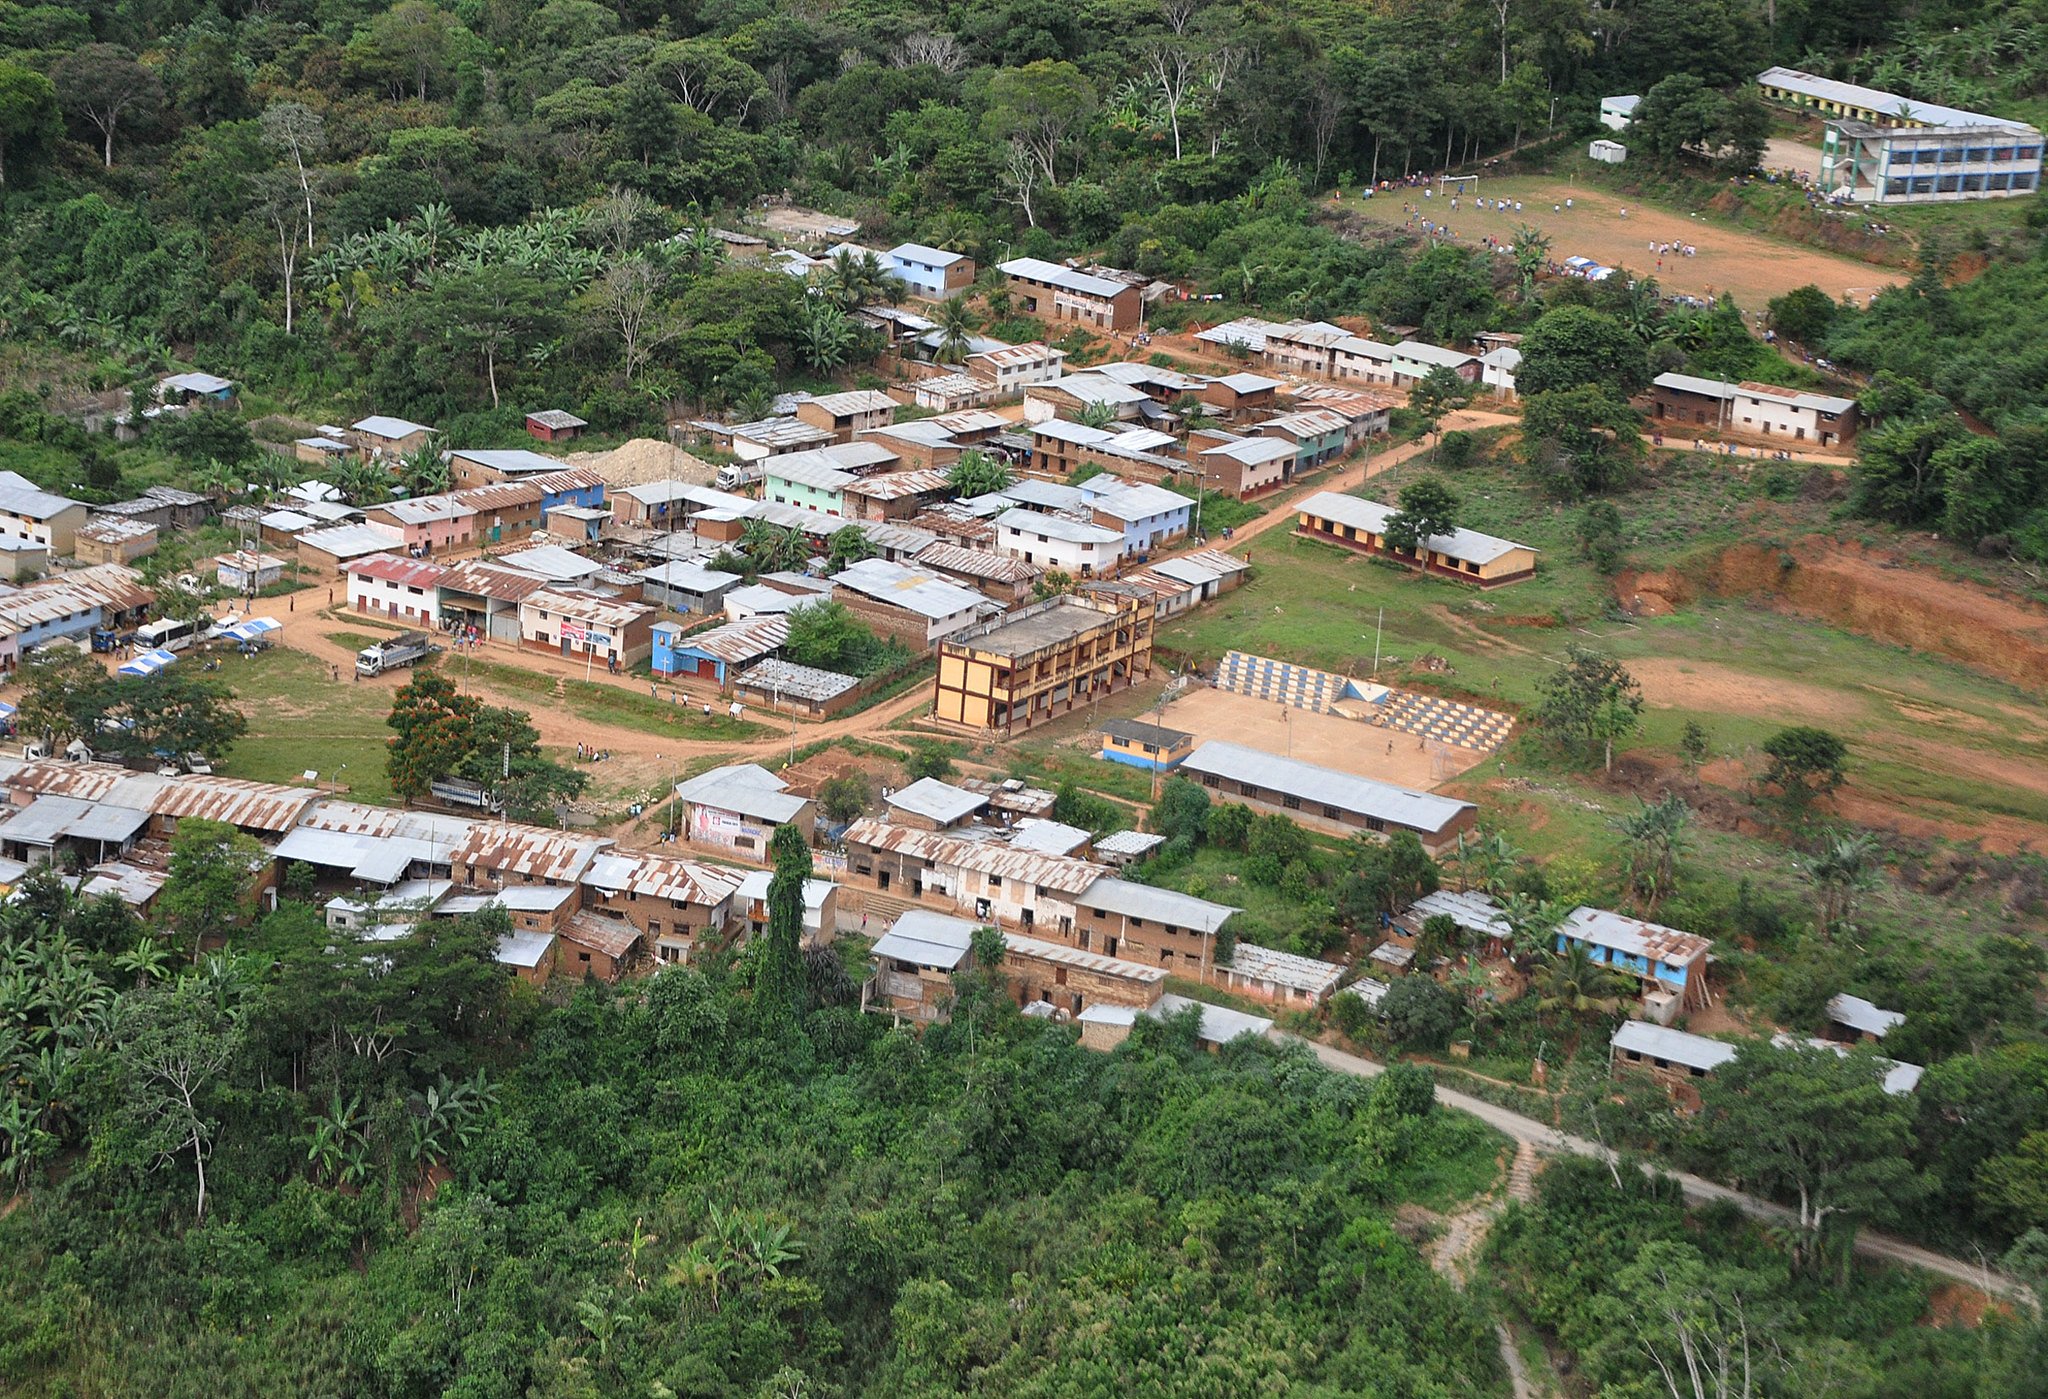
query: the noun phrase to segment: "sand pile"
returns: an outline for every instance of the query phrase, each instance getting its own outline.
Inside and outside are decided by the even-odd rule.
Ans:
[[[609,486],[617,488],[673,480],[700,485],[710,485],[718,469],[681,448],[656,439],[636,438],[611,451],[573,453],[567,459],[570,466],[595,468]]]

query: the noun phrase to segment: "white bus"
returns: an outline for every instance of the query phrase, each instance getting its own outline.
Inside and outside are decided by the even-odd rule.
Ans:
[[[164,619],[139,627],[134,635],[137,650],[166,649],[174,652],[185,650],[191,646],[205,622],[188,619]]]

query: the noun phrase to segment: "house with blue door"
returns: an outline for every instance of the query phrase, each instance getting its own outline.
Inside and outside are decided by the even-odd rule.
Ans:
[[[663,621],[652,628],[651,669],[658,675],[681,680],[698,680],[724,690],[739,668],[773,654],[788,640],[788,623],[785,615],[773,614],[747,618],[684,635],[680,624]]]
[[[1713,943],[1709,939],[1621,913],[1581,905],[1568,916],[1558,931],[1557,950],[1561,953],[1574,944],[1584,947],[1592,961],[1634,978],[1642,985],[1645,1012],[1660,1020],[1675,1016],[1680,1009],[1702,1007],[1708,1003],[1706,969]]]

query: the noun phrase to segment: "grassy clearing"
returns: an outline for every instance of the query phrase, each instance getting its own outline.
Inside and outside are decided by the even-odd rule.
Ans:
[[[355,799],[386,804],[394,799],[385,771],[388,698],[381,689],[332,684],[324,664],[300,652],[275,647],[246,663],[232,663],[224,673],[250,720],[249,732],[219,769],[228,775],[260,781],[297,784],[308,769],[345,784]]]
[[[742,742],[768,738],[779,730],[759,723],[733,719],[715,704],[709,717],[697,707],[595,681],[571,680],[499,663],[471,658],[463,662],[472,678],[507,697],[527,696],[557,713],[566,712],[595,723],[627,728],[657,736],[694,740]]]

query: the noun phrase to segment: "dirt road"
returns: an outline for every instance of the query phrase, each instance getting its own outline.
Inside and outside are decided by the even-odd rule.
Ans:
[[[1981,1263],[1956,1258],[1865,1228],[1856,1235],[1855,1250],[1859,1255],[1938,1274],[1991,1294],[2032,1304],[2034,1294],[2026,1285]],[[1518,1142],[1526,1142],[1539,1152],[1589,1157],[1613,1164],[1617,1155],[1604,1146],[1473,1097],[1438,1087],[1435,1096],[1443,1105],[1473,1115]],[[1692,1203],[1727,1202],[1754,1219],[1781,1226],[1797,1223],[1793,1210],[1694,1175],[1647,1164],[1644,1168],[1676,1179],[1686,1199]],[[1384,1071],[1384,1065],[1321,1043],[1275,1032],[1275,1038],[1304,1043],[1328,1069],[1357,1076],[1374,1078]]]
[[[573,751],[579,743],[609,750],[619,766],[610,775],[649,780],[695,758],[730,755],[734,762],[788,752],[790,719],[756,711],[752,717],[774,730],[773,736],[743,740],[690,736],[692,715],[701,715],[701,699],[694,710],[687,699],[677,706],[679,723],[674,737],[603,723],[538,703],[531,692],[496,690],[485,678],[466,677],[459,657],[451,654],[440,662],[444,671],[469,691],[493,703],[528,711],[544,746]],[[328,632],[362,629],[367,621],[342,609],[295,614],[282,634],[282,643],[331,667],[339,685],[357,684],[395,691],[407,681],[408,672],[354,679],[354,651],[329,637]],[[928,688],[920,686],[856,715],[813,724],[796,723],[796,745],[877,732],[931,701]],[[585,680],[584,665],[494,642],[475,653],[479,660],[552,676],[562,683]],[[597,671],[589,677],[593,683],[616,683],[622,692],[632,692],[645,681],[619,681]],[[323,590],[313,589],[299,595],[309,601]]]

